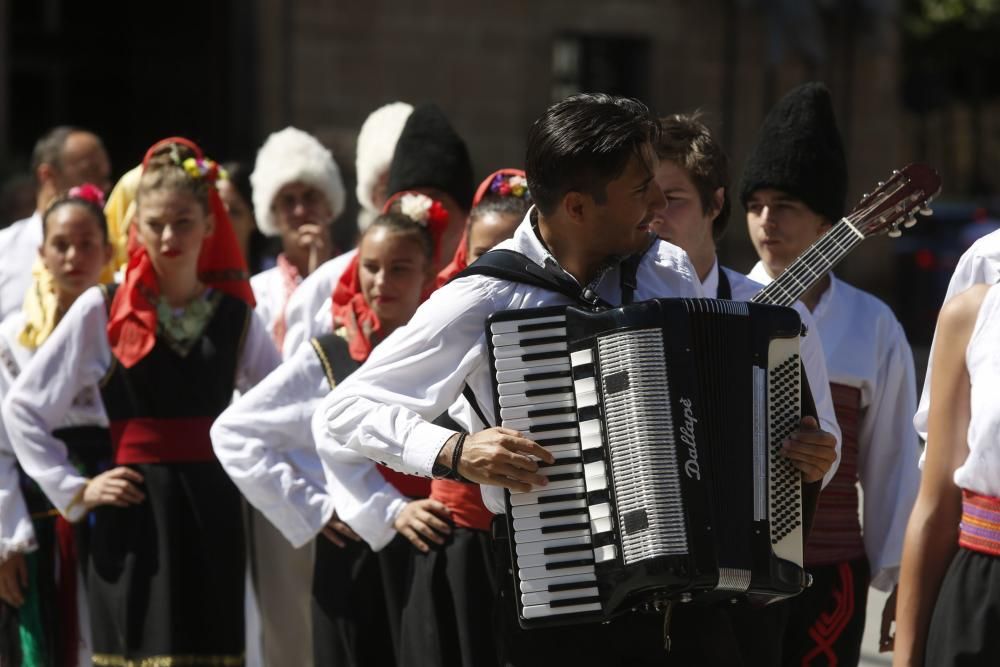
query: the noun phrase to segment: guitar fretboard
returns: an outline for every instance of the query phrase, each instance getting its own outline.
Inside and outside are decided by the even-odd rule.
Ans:
[[[843,218],[788,266],[779,276],[750,300],[756,303],[790,306],[796,301],[859,244],[866,238],[847,218]]]

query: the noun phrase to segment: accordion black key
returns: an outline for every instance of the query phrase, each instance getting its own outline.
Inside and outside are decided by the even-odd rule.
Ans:
[[[550,483],[524,493],[508,492],[506,518],[520,624],[525,628],[608,620],[615,615],[668,600],[705,601],[749,595],[766,601],[798,594],[807,581],[802,566],[802,491],[800,474],[780,452],[782,441],[797,427],[801,412],[800,320],[794,309],[711,299],[660,299],[596,313],[570,307],[503,311],[488,318],[487,333],[499,423],[523,433],[553,454],[555,462],[542,468]]]

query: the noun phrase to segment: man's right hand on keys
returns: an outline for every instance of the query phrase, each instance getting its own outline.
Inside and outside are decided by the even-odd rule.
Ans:
[[[544,486],[547,482],[546,476],[538,473],[538,459],[547,463],[554,463],[554,457],[540,445],[524,437],[517,431],[502,427],[494,427],[467,436],[463,446],[457,472],[467,480],[481,484],[500,486],[522,492],[530,491],[532,486]],[[444,444],[438,455],[437,462],[451,469],[453,451],[460,435],[456,434]]]

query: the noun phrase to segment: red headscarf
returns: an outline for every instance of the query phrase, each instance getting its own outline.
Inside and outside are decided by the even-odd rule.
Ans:
[[[150,352],[155,344],[157,325],[155,301],[159,294],[158,279],[145,247],[138,242],[134,224],[130,229],[128,246],[129,259],[123,284],[117,290],[111,306],[107,330],[113,354],[126,369],[136,364]],[[205,238],[199,255],[198,268],[199,279],[207,285],[243,300],[252,307],[255,303],[248,279],[248,271],[225,207],[214,185],[209,186],[209,205],[215,221],[214,232]],[[203,152],[196,144],[182,137],[172,137],[157,142],[147,152],[142,164],[144,169],[155,152],[164,146],[173,143],[189,147],[198,161],[204,160]],[[201,177],[213,177],[209,174]]]
[[[451,262],[441,270],[436,279],[436,288],[440,288],[468,266],[468,225],[467,225]],[[496,192],[494,184],[514,176],[525,178],[526,174],[523,170],[514,168],[503,168],[492,173],[479,185],[473,200],[471,209],[474,209],[488,192]]]
[[[380,325],[377,316],[366,301],[362,292],[359,275],[360,252],[354,257],[336,285],[332,297],[333,326],[345,326],[349,333],[349,349],[352,359],[364,363],[374,346],[373,340],[380,332]],[[426,226],[431,237],[435,256],[439,252],[441,238],[448,225],[448,213],[440,202],[422,194],[410,191],[403,191],[394,195],[388,199],[383,208],[383,213],[390,211],[392,205],[406,195],[413,195],[428,199],[431,203],[426,212]],[[422,300],[427,298],[435,287],[431,286],[422,296]]]

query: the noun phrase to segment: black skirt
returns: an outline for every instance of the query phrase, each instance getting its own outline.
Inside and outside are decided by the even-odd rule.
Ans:
[[[244,664],[244,602],[245,556],[240,494],[217,462],[202,463],[133,465],[144,477],[145,502],[125,508],[103,506],[94,511],[88,584],[95,666],[119,665],[128,660],[154,659],[188,665],[240,666]]]
[[[488,532],[455,527],[446,544],[427,553],[421,553],[410,546],[413,560],[413,576],[402,621],[402,639],[399,663],[400,667],[476,667],[495,664],[497,654],[492,622],[496,591],[491,538]]]
[[[994,666],[1000,663],[1000,558],[960,548],[951,562],[941,586],[934,609],[925,647],[925,665],[937,667],[955,667]]]
[[[395,664],[399,644],[400,620],[409,578],[409,543],[398,534],[391,543],[379,552],[374,552],[365,543],[349,541],[345,548],[338,547],[321,534],[316,540],[316,555],[314,569],[312,607],[314,658],[314,667],[390,667]]]

